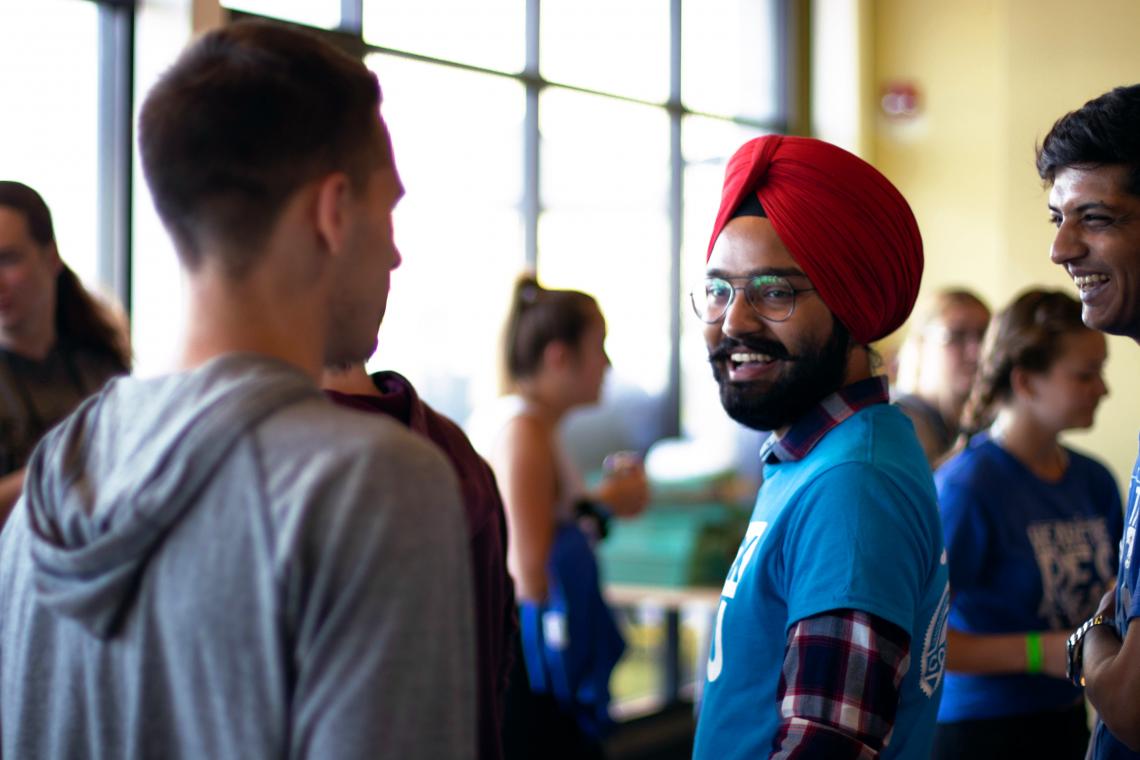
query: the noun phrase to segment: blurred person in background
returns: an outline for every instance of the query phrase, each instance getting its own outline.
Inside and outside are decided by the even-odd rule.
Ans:
[[[122,320],[83,287],[75,273],[62,261],[57,247],[50,209],[37,191],[18,181],[0,181],[0,477],[0,526],[20,495],[27,459],[40,438],[88,396],[99,390],[110,378],[129,372],[131,360],[126,328]]]
[[[1057,291],[1029,290],[996,315],[986,337],[979,375],[965,410],[964,430],[976,431],[964,449],[948,460],[935,474],[948,556],[952,597],[946,679],[935,742],[935,758],[1006,758],[1016,756],[1080,760],[1089,744],[1088,723],[1082,689],[1066,679],[1066,641],[1072,629],[1091,614],[1113,582],[1123,524],[1120,495],[1111,472],[1098,461],[1061,444],[1061,432],[1091,427],[1099,403],[1108,392],[1102,374],[1107,355],[1105,336],[1083,325],[1079,301]]]
[[[981,298],[969,290],[955,288],[938,291],[927,309],[913,321],[899,354],[894,402],[910,417],[932,468],[936,467],[954,445],[958,437],[961,414],[977,371],[982,338],[990,317],[990,310]]]
[[[593,491],[589,489],[561,446],[558,425],[573,408],[598,403],[609,361],[604,348],[606,324],[595,298],[577,291],[545,289],[529,274],[516,282],[504,335],[504,372],[510,394],[475,412],[468,425],[472,440],[494,468],[506,506],[509,540],[508,563],[520,605],[520,651],[508,692],[504,732],[506,758],[602,758],[601,740],[607,726],[608,678],[625,645],[601,593],[590,540],[579,524],[580,517],[602,525],[610,514],[633,517],[648,505],[648,484],[640,462],[628,457],[616,463]]]

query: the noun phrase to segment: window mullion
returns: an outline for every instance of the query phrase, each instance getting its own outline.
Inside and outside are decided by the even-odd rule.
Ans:
[[[133,80],[135,19],[133,4],[102,4],[99,9],[99,97],[97,134],[98,146],[97,169],[99,193],[97,278],[100,282],[110,287],[128,315],[131,311],[132,147]]]
[[[523,141],[523,221],[525,232],[525,262],[527,267],[537,271],[538,257],[538,218],[541,212],[540,183],[540,158],[539,105],[541,86],[539,59],[540,35],[540,0],[526,0],[526,60],[523,74],[526,88],[526,104]]]
[[[680,344],[681,340],[681,263],[683,232],[684,163],[681,138],[682,118],[681,82],[682,78],[682,0],[670,0],[670,90],[668,107],[670,122],[670,189],[668,203],[670,226],[668,325],[670,338],[667,381],[663,406],[663,430],[667,436],[680,436],[681,398],[680,394],[681,374]]]

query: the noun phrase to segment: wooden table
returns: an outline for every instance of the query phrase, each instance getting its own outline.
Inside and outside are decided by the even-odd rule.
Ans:
[[[693,705],[698,705],[707,665],[708,638],[720,602],[721,592],[720,587],[678,587],[626,584],[607,584],[604,588],[605,597],[610,606],[619,608],[644,607],[659,609],[664,612],[665,632],[665,645],[662,665],[664,674],[661,695],[664,707],[672,706],[681,701],[681,674],[680,623],[682,611],[696,611],[707,614],[710,625],[704,627],[698,649],[698,661],[696,669],[696,692]]]

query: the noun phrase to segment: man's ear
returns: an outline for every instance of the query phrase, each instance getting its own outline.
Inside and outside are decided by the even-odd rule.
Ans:
[[[351,187],[347,175],[342,172],[336,172],[326,176],[318,181],[315,196],[315,225],[317,234],[329,252],[337,254],[342,250],[348,224],[349,202],[351,198]]]

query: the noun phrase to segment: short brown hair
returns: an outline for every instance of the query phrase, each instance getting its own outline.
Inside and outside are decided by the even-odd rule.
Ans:
[[[171,234],[185,265],[193,271],[201,262],[204,237],[226,244],[225,270],[236,276],[246,271],[286,201],[300,186],[329,172],[346,171],[356,189],[362,189],[372,171],[391,161],[386,132],[379,118],[380,88],[375,76],[362,63],[309,32],[266,21],[240,21],[207,34],[189,47],[149,92],[139,117],[139,140],[143,169],[158,212]]]

